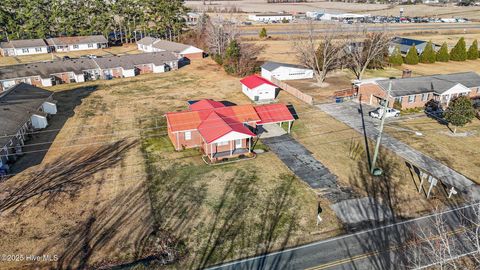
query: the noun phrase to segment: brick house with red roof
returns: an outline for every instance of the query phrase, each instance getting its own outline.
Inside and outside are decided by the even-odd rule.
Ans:
[[[246,95],[252,100],[257,102],[261,101],[274,100],[276,97],[279,87],[268,80],[264,78],[257,75],[252,75],[240,80],[242,87],[242,92]]]
[[[294,120],[293,116],[285,105],[281,104],[274,104],[255,106],[250,104],[244,105],[227,106],[220,102],[206,99],[190,103],[188,110],[177,112],[170,112],[166,114],[168,135],[172,143],[177,151],[187,148],[194,148],[199,147],[205,155],[213,162],[225,158],[236,157],[240,155],[251,155],[253,142],[258,125],[273,123],[289,122],[289,127]]]

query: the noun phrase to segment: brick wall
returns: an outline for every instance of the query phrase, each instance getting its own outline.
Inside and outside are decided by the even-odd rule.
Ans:
[[[146,74],[151,73],[153,72],[153,68],[151,64],[142,64],[144,65],[139,65],[135,66],[138,70],[140,75],[141,74]]]

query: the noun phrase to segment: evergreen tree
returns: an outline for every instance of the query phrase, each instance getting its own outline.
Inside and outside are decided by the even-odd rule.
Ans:
[[[397,45],[392,53],[389,57],[389,63],[394,66],[401,66],[403,63],[403,58],[401,54],[400,47],[398,46]]]
[[[223,62],[225,71],[229,74],[236,74],[238,70],[239,58],[240,60],[241,53],[241,49],[239,44],[236,40],[232,40],[227,48],[225,52],[225,56]]]
[[[404,63],[407,64],[411,65],[415,65],[419,63],[419,59],[417,50],[414,44],[409,50],[406,55]]]
[[[476,41],[475,39],[469,48],[467,55],[467,58],[470,60],[475,60],[479,58],[479,52],[477,39]]]
[[[454,99],[450,102],[449,106],[445,112],[445,118],[448,122],[454,126],[454,134],[456,131],[457,127],[462,127],[471,122],[475,115],[475,110],[472,102],[470,98],[466,96],[461,96]]]
[[[444,42],[441,47],[439,51],[437,52],[436,57],[436,61],[443,62],[448,62],[449,60],[448,46],[446,42]]]
[[[422,63],[435,63],[436,59],[436,55],[431,41],[429,41],[426,45],[421,55],[420,56],[419,61]]]
[[[262,28],[259,33],[259,37],[262,38],[266,38],[267,36],[267,32],[266,28]]]
[[[453,49],[451,50],[450,55],[450,60],[457,61],[465,61],[467,58],[467,54],[466,45],[465,41],[463,37],[461,37]]]

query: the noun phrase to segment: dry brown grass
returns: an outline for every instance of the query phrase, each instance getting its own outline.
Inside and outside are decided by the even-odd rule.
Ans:
[[[424,117],[402,121],[394,126],[422,132],[423,136],[411,136],[412,133],[406,132],[398,132],[394,128],[387,129],[388,133],[406,143],[412,147],[442,162],[446,165],[454,169],[480,184],[480,152],[478,146],[480,142],[480,120],[474,119],[472,123],[457,129],[457,133],[469,133],[469,136],[453,136],[450,130],[445,126],[440,124],[436,121],[429,118]]]
[[[196,151],[173,152],[165,135],[158,137],[161,143],[159,148],[153,148],[157,169],[165,169],[177,162],[183,171],[194,167],[207,172],[189,180],[206,189],[206,199],[196,206],[200,215],[187,219],[188,225],[170,227],[171,222],[178,222],[179,217],[172,217],[168,223],[157,222],[155,214],[158,209],[150,205],[146,166],[140,146],[141,135],[138,119],[155,116],[161,120],[164,112],[185,109],[187,100],[205,98],[230,101],[240,104],[249,103],[248,98],[241,93],[238,78],[228,76],[209,58],[176,71],[163,74],[150,74],[133,78],[60,85],[49,88],[55,92],[59,108],[72,107],[72,111],[62,113],[52,117],[66,121],[41,164],[33,167],[0,185],[1,192],[2,217],[0,221],[1,241],[0,253],[43,254],[58,255],[61,259],[57,266],[77,268],[83,263],[94,264],[106,260],[129,261],[135,258],[157,224],[185,242],[189,250],[198,251],[189,253],[182,267],[189,263],[199,263],[195,255],[209,249],[207,242],[209,226],[216,226],[210,218],[215,216],[215,208],[225,191],[229,179],[235,179],[235,171],[256,172],[257,181],[252,187],[256,192],[255,198],[266,199],[281,182],[278,175],[290,173],[284,164],[272,153],[265,153],[253,160],[225,166],[206,167]],[[315,240],[338,234],[342,230],[333,213],[327,209],[324,214],[325,225],[317,228],[315,224],[316,194],[296,178],[292,183],[293,203],[286,206],[285,211],[296,209],[295,228],[291,231],[282,231],[269,245],[270,250]],[[235,243],[237,252],[228,255],[226,259],[255,254],[259,249],[255,242],[242,247]],[[1,264],[4,269],[30,268],[34,266],[50,267],[56,263],[13,262]],[[258,222],[262,204],[249,210],[248,220]],[[134,144],[125,149],[113,143],[117,141]],[[219,255],[209,259],[206,264],[214,263],[223,258]],[[185,196],[179,187],[166,191]],[[157,193],[159,200],[164,199],[164,193]],[[45,181],[51,184],[47,187],[39,184]],[[45,179],[35,185],[35,179]],[[217,248],[227,247],[228,241]],[[97,159],[105,166],[99,166]],[[175,215],[175,211],[167,214]]]
[[[130,54],[141,53],[137,48],[136,44],[126,44],[126,45],[107,48],[105,49],[89,50],[68,52],[62,53],[44,54],[22,56],[12,57],[14,56],[4,57],[0,57],[0,66],[10,65],[51,60],[54,59],[60,59],[65,56],[68,56],[73,58],[77,58],[83,55],[90,54],[101,56],[106,56],[115,54]]]

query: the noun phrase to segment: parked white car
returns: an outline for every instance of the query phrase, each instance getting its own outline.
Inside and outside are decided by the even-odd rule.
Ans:
[[[369,114],[371,117],[381,119],[383,116],[384,107],[379,107],[373,111],[369,112]],[[387,108],[386,114],[386,118],[393,117],[399,117],[400,115],[400,111],[392,108]]]

